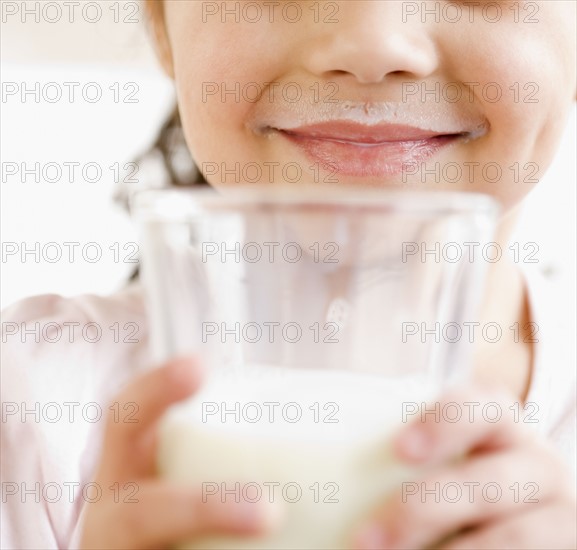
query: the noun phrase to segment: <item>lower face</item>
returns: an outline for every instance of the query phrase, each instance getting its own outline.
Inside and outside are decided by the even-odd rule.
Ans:
[[[333,183],[398,189],[470,191],[492,194],[509,210],[538,183],[551,162],[576,96],[575,2],[549,0],[538,2],[405,2],[395,1],[205,2],[173,0],[165,2],[165,13],[180,111],[188,145],[199,168],[213,186],[236,183]]]

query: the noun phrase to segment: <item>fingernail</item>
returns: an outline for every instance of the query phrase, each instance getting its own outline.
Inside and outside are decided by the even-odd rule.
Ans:
[[[382,550],[386,549],[389,541],[385,530],[381,525],[375,524],[369,524],[361,529],[358,533],[355,540],[355,548],[358,550]]]
[[[413,460],[421,460],[427,457],[430,453],[432,444],[430,438],[425,431],[418,426],[413,426],[402,433],[398,442],[398,447],[404,457]]]

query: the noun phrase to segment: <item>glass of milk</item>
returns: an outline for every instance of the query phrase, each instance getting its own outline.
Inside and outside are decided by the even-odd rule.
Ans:
[[[135,210],[141,231],[143,279],[149,307],[153,356],[157,362],[192,351],[202,357],[208,368],[207,382],[194,397],[168,411],[161,426],[158,465],[160,474],[170,480],[195,486],[204,500],[269,501],[279,510],[279,524],[266,536],[251,538],[211,536],[184,542],[178,548],[250,549],[349,548],[354,528],[392,491],[415,474],[394,461],[388,443],[393,432],[409,421],[444,388],[466,378],[470,369],[472,346],[467,328],[474,322],[488,260],[479,252],[491,242],[499,208],[484,194],[401,192],[322,186],[274,186],[236,186],[222,190],[201,189],[146,192],[137,197]]]

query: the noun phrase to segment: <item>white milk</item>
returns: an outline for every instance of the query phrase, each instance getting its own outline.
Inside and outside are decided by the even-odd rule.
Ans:
[[[278,507],[282,518],[278,528],[263,538],[204,537],[178,547],[182,549],[329,549],[350,547],[354,527],[382,502],[387,493],[399,488],[403,479],[414,480],[416,474],[397,464],[391,456],[387,440],[403,423],[403,402],[415,402],[419,405],[433,394],[431,387],[424,379],[410,381],[339,371],[285,369],[254,365],[241,370],[223,369],[214,374],[196,398],[170,411],[162,425],[159,455],[159,467],[162,477],[196,486],[205,499],[270,500]]]

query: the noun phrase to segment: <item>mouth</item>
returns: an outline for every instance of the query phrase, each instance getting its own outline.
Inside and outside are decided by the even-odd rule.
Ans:
[[[285,102],[259,102],[247,122],[247,128],[256,134],[282,140],[283,145],[297,150],[299,155],[303,154],[313,163],[312,170],[322,169],[336,175],[365,178],[380,178],[397,175],[409,170],[414,174],[419,165],[443,150],[484,136],[491,126],[475,105],[456,105],[443,103],[405,102],[386,102],[339,100],[335,103],[321,103],[308,100],[296,104]]]
[[[331,173],[354,177],[375,177],[394,176],[425,161],[443,149],[460,142],[465,142],[473,137],[471,132],[440,133],[411,126],[395,124],[366,125],[348,121],[332,121],[287,129],[270,127],[264,133],[280,136],[305,154],[309,160]]]

